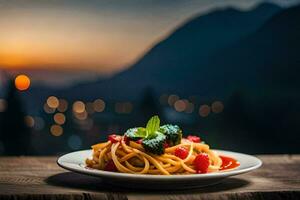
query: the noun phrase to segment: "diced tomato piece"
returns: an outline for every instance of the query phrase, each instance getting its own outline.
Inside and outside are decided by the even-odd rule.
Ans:
[[[189,135],[187,138],[189,140],[196,143],[200,143],[201,141],[200,137],[196,136]]]
[[[104,170],[106,171],[117,172],[118,171],[117,168],[114,163],[113,160],[109,160],[111,161],[107,161],[109,162],[105,165]]]
[[[144,139],[140,139],[136,141],[136,143],[141,144],[142,144],[143,140]]]
[[[184,159],[188,156],[189,152],[186,148],[183,147],[179,147],[175,149],[175,156],[180,157],[178,158]]]
[[[112,142],[112,143],[116,143],[120,141],[121,140],[121,136],[119,136],[115,134],[112,134],[108,136],[108,140]]]
[[[209,159],[208,155],[204,153],[201,153],[197,155],[194,161],[194,165],[197,172],[198,173],[207,173],[207,172],[209,165]]]
[[[166,141],[164,144],[164,148],[168,148],[169,146],[169,145]]]

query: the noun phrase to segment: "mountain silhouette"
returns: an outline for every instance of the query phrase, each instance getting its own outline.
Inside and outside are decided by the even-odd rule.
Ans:
[[[273,17],[264,24],[260,29],[214,55],[214,57],[204,66],[210,69],[206,75],[211,79],[207,83],[208,87],[212,87],[217,82],[220,87],[214,87],[215,91],[219,89],[222,90],[226,89],[231,90],[244,87],[249,89],[254,88],[257,90],[270,90],[288,88],[288,90],[295,89],[299,89],[300,83],[298,76],[299,72],[300,60],[298,53],[300,50],[300,42],[299,38],[300,32],[300,6],[296,6],[284,10]]]
[[[211,69],[206,74],[210,81],[207,81],[206,86],[214,91],[216,96],[217,95],[229,98],[223,119],[225,124],[220,129],[225,137],[230,138],[241,139],[241,141],[231,142],[231,148],[243,149],[243,151],[249,151],[249,146],[245,145],[251,143],[256,144],[255,151],[262,152],[296,152],[299,145],[296,141],[300,140],[300,129],[296,120],[300,111],[299,96],[300,82],[299,78],[300,70],[300,58],[297,52],[300,52],[300,42],[299,38],[300,32],[300,6],[296,6],[284,10],[274,16],[263,25],[260,29],[216,54],[204,67]],[[271,150],[275,144],[280,144],[281,148]],[[239,94],[238,98],[233,97],[232,94]],[[223,141],[227,138],[220,138],[218,139]]]
[[[255,32],[274,15],[280,12],[283,9],[276,5],[268,3],[263,3],[252,9],[253,10],[243,11],[232,8],[227,8],[214,10],[204,15],[196,16],[174,30],[170,35],[154,46],[129,69],[118,74],[111,78],[82,83],[66,89],[59,90],[40,85],[31,87],[30,91],[23,94],[28,101],[29,107],[36,108],[36,104],[44,103],[48,95],[57,95],[72,100],[80,98],[84,100],[92,100],[101,96],[108,100],[137,100],[143,93],[145,88],[152,88],[158,94],[163,92],[170,93],[172,92],[183,95],[199,94],[208,95],[212,92],[214,88],[210,88],[205,85],[212,79],[208,75],[211,70],[206,66],[213,56],[251,34]]]
[[[144,89],[150,87],[154,89],[157,93],[166,92],[189,93],[200,93],[209,89],[203,87],[195,92],[195,86],[201,79],[205,84],[207,69],[203,67],[213,55],[257,30],[263,24],[275,14],[279,12],[281,8],[273,4],[267,3],[263,3],[251,10],[247,11],[242,11],[232,8],[218,9],[204,15],[198,16],[193,18],[179,27],[171,34],[148,51],[140,60],[127,70],[118,74],[111,78],[94,82],[89,82],[77,85],[67,90],[55,91],[47,88],[43,89],[39,86],[35,88],[31,88],[31,92],[25,95],[29,98],[36,93],[43,93],[43,101],[49,93],[64,96],[73,99],[80,97],[87,100],[102,96],[108,99],[116,100],[125,99],[136,99],[142,94]],[[191,90],[186,90],[186,86],[192,86]]]
[[[178,81],[179,78],[184,78],[183,75],[196,76],[185,72],[195,70],[197,71],[202,70],[201,65],[206,63],[209,58],[217,52],[223,49],[250,34],[254,32],[272,16],[281,10],[281,8],[272,4],[264,3],[249,11],[242,11],[232,8],[227,8],[213,11],[213,12],[195,18],[179,27],[168,37],[156,45],[126,73],[135,73],[136,76],[144,74],[144,78],[149,77],[151,83],[156,77],[168,81]],[[168,75],[169,79],[161,78]],[[172,74],[170,77],[170,70]]]
[[[273,4],[268,3],[264,3],[249,11],[242,11],[232,8],[227,8],[213,11],[205,15],[196,17],[179,27],[168,37],[156,45],[128,70],[119,74],[112,79],[107,86],[115,90],[123,90],[120,88],[126,88],[125,91],[131,90],[130,95],[133,92],[139,93],[145,88],[150,87],[154,88],[158,93],[165,92],[191,93],[186,90],[186,86],[191,86],[194,90],[196,85],[202,79],[204,85],[206,80],[206,71],[210,70],[203,67],[213,55],[254,32],[275,14],[279,12],[281,8]],[[195,92],[199,93],[205,92],[208,89],[204,88]],[[122,82],[119,89],[115,85],[120,82]]]

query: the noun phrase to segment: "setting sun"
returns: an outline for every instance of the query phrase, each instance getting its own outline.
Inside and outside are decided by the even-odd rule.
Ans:
[[[28,76],[24,75],[18,75],[15,80],[15,85],[18,90],[23,91],[28,89],[30,85],[30,80]]]

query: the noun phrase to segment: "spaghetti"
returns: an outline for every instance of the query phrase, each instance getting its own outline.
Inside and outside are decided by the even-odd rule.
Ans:
[[[86,160],[87,167],[101,170],[121,172],[121,173],[144,174],[159,174],[163,175],[182,174],[188,174],[203,173],[219,171],[222,165],[222,160],[218,154],[210,149],[208,145],[198,142],[194,142],[188,139],[182,138],[179,144],[165,148],[163,154],[159,155],[147,152],[142,144],[137,141],[128,140],[125,136],[115,136],[115,140],[110,140],[106,142],[97,144],[92,146],[93,152],[93,157]],[[203,170],[203,165],[207,168]]]
[[[141,127],[128,129],[123,136],[117,135],[109,135],[107,142],[97,144],[92,146],[93,151],[93,155],[91,159],[86,159],[87,167],[101,170],[137,174],[159,174],[163,175],[182,174],[189,174],[213,172],[221,170],[227,170],[239,165],[239,163],[229,159],[222,160],[223,157],[220,157],[216,152],[212,151],[208,145],[203,143],[198,136],[189,136],[186,138],[182,138],[182,130],[176,125],[167,124],[160,127],[160,120],[157,116],[153,116],[148,122],[146,127]]]

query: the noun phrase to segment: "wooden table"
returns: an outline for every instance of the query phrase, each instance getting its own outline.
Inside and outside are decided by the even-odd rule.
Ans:
[[[217,185],[198,189],[179,191],[142,191],[130,190],[123,188],[116,188],[102,183],[100,179],[66,171],[57,166],[55,157],[0,157],[0,199],[83,199],[129,199],[133,200],[172,199],[220,199],[224,200],[229,199],[300,199],[300,155],[262,155],[257,157],[262,159],[264,163],[260,169],[250,173],[226,179]]]

